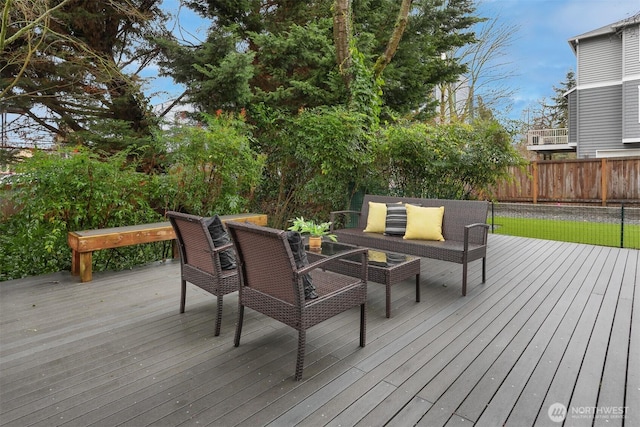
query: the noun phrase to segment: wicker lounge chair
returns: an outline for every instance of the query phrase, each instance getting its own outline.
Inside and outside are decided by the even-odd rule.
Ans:
[[[360,346],[364,348],[366,339],[367,267],[366,249],[353,249],[313,263],[298,269],[285,231],[248,224],[228,222],[227,226],[235,246],[241,283],[239,297],[238,321],[236,327],[235,346],[239,346],[245,306],[277,320],[296,329],[299,335],[295,379],[300,381],[303,372],[307,329],[331,317],[360,305]],[[362,264],[357,267],[361,274],[356,278],[323,271],[321,267],[336,260],[354,254],[362,254]],[[301,277],[307,273],[311,274],[318,298],[305,300],[304,287]]]
[[[239,278],[237,269],[223,270],[221,266],[219,254],[223,251],[233,249],[233,244],[229,243],[223,246],[215,247],[206,223],[207,219],[202,217],[170,211],[167,215],[174,229],[180,250],[181,272],[181,295],[180,312],[184,314],[186,298],[186,281],[190,282],[217,297],[217,311],[215,331],[215,335],[219,336],[222,317],[223,296],[239,289]]]

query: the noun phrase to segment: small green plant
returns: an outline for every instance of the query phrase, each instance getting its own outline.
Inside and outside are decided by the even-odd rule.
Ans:
[[[330,229],[331,222],[317,223],[312,220],[306,220],[302,217],[298,217],[293,220],[293,225],[287,230],[297,231],[303,234],[308,234],[313,237],[320,237],[325,236],[335,243],[337,240],[337,235],[329,233]]]

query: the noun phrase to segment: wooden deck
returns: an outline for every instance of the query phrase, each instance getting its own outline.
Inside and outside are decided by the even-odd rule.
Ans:
[[[460,296],[461,265],[430,260],[421,261],[422,302],[416,304],[413,278],[392,288],[392,318],[386,319],[384,286],[370,283],[366,348],[358,347],[358,309],[352,310],[312,328],[307,335],[307,351],[303,381],[293,382],[297,335],[295,331],[248,309],[240,348],[232,347],[238,295],[226,296],[221,336],[214,337],[215,298],[189,284],[186,313],[179,315],[179,263],[171,261],[122,272],[95,274],[92,283],[81,283],[67,272],[0,283],[0,426],[176,426],[180,425],[367,426],[465,426],[520,426],[557,425],[549,415],[563,415],[556,402],[568,408],[565,425],[640,426],[640,251],[490,235],[487,284],[480,284],[481,262],[471,263],[468,296]]]

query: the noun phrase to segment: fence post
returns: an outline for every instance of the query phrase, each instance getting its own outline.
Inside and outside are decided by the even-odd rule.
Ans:
[[[532,193],[533,191],[532,198],[533,204],[537,204],[538,194],[538,182],[539,178],[538,173],[538,163],[535,159],[532,163],[533,171],[533,178]]]
[[[493,235],[495,232],[495,228],[494,213],[494,209],[495,203],[493,200],[491,203],[491,231]]]
[[[624,248],[624,203],[625,202],[621,203],[621,229],[620,244],[620,248]]]
[[[602,206],[607,206],[607,188],[608,184],[607,175],[607,160],[606,158],[602,158],[601,163],[601,190]]]

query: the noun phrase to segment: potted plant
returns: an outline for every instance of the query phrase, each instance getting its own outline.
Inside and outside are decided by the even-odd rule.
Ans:
[[[319,250],[321,246],[322,237],[325,236],[333,242],[337,242],[337,236],[333,234],[330,234],[330,228],[331,222],[316,223],[312,220],[306,220],[302,217],[298,217],[293,220],[293,224],[288,230],[300,232],[302,234],[309,234],[309,246],[310,250]]]

